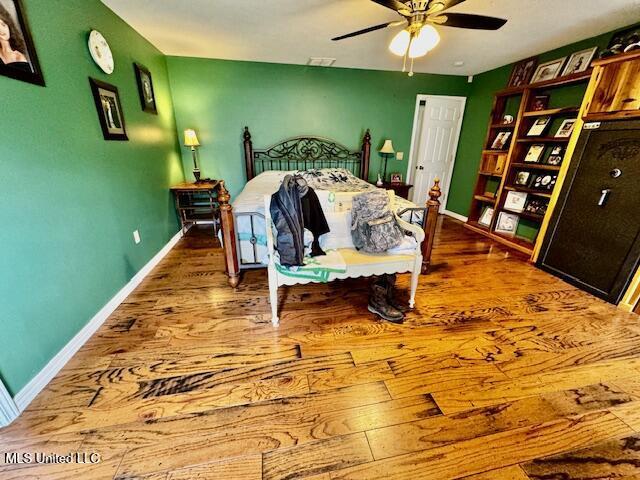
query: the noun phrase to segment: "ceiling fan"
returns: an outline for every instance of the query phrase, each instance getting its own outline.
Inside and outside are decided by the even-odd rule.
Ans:
[[[404,63],[403,72],[406,71],[407,58],[411,59],[411,69],[408,75],[413,76],[413,59],[424,56],[438,45],[441,36],[433,25],[482,30],[499,30],[508,20],[492,17],[460,13],[446,13],[450,8],[467,0],[411,0],[403,2],[399,0],[370,0],[398,13],[404,19],[373,26],[331,39],[337,41],[357,36],[390,27],[407,26],[395,36],[389,47],[392,53],[404,57]]]

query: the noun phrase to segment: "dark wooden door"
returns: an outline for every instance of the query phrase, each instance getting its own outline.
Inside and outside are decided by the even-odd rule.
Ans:
[[[538,266],[612,303],[618,303],[630,281],[640,260],[640,122],[610,122],[592,130],[583,130],[556,210],[550,224],[550,233],[545,241]]]

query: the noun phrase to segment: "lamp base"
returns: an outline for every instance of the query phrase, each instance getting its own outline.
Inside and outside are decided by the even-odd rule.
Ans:
[[[201,171],[197,168],[193,170],[193,174],[196,182],[199,182],[201,177]]]

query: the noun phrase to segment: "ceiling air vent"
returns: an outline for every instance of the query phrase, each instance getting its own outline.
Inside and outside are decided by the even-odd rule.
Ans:
[[[333,65],[336,61],[336,59],[334,58],[316,57],[310,57],[308,61],[307,65],[314,66],[329,67]]]

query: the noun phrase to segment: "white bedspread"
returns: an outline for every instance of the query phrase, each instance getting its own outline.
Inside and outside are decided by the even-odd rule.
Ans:
[[[351,199],[357,194],[377,187],[355,176],[344,169],[323,169],[300,172],[301,171],[267,171],[257,176],[246,184],[244,190],[233,200],[233,208],[236,215],[236,223],[239,240],[238,250],[241,263],[264,263],[267,253],[264,218],[254,215],[244,215],[242,214],[258,213],[264,215],[264,195],[271,195],[277,191],[286,175],[298,173],[303,175],[311,187],[317,192],[325,213],[346,211],[351,209]],[[398,212],[408,208],[418,208],[416,204],[399,197],[395,197],[394,205]],[[422,212],[415,212],[413,216],[413,223],[422,224]],[[405,220],[410,221],[410,211],[402,215]],[[330,202],[325,201],[330,198]]]

